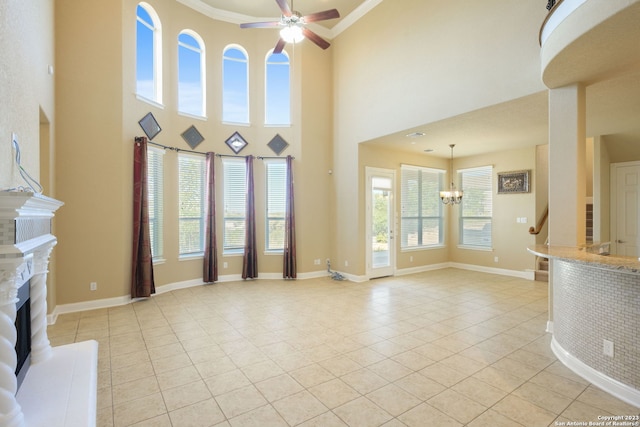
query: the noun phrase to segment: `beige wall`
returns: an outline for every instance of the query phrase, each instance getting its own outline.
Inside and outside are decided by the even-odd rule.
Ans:
[[[519,271],[535,269],[535,257],[527,252],[526,248],[535,244],[535,236],[529,235],[528,230],[536,221],[535,196],[535,169],[536,147],[493,153],[480,156],[460,158],[454,160],[454,170],[493,165],[493,210],[492,233],[493,251],[484,251],[458,248],[457,208],[451,212],[453,219],[449,222],[450,226],[449,232],[451,236],[450,255],[452,262]],[[515,170],[531,170],[531,192],[515,194],[497,194],[497,173]],[[515,219],[527,217],[527,223],[517,223]]]
[[[364,275],[364,224],[361,203],[354,209],[353,202],[355,195],[362,192],[363,187],[357,167],[357,144],[377,137],[545,90],[540,79],[539,45],[531,34],[537,34],[546,10],[533,2],[505,2],[497,0],[482,3],[459,0],[444,2],[426,2],[422,0],[397,0],[380,4],[338,37],[334,46],[334,175],[340,184],[336,189],[336,236],[335,253],[340,267],[346,260],[352,260],[344,271],[357,275]]]
[[[401,199],[400,186],[401,164],[449,170],[449,160],[425,155],[417,156],[413,153],[397,150],[390,150],[366,144],[359,144],[359,164],[361,188],[358,199],[362,212],[364,212],[366,190],[365,167],[372,167],[392,170],[396,172],[395,193],[395,207],[396,223],[400,225]],[[449,246],[451,242],[449,233],[445,232],[445,248],[402,251],[400,245],[400,238],[395,238],[396,268],[400,270],[449,262]],[[446,228],[451,219],[449,215],[449,210],[446,206],[444,211]],[[363,233],[362,237],[362,246],[366,248],[366,241]],[[395,235],[400,236],[400,228],[396,227]],[[366,254],[362,253],[362,262],[366,263]]]
[[[39,149],[41,112],[44,120],[54,121],[54,77],[48,73],[48,65],[54,66],[53,23],[53,0],[43,0],[38,2],[28,1],[0,1],[0,97],[1,101],[0,106],[0,190],[25,185],[14,165],[14,154],[11,142],[12,131],[16,133],[20,144],[22,165],[34,178],[39,179],[40,159]]]
[[[58,99],[58,167],[57,182],[66,210],[60,218],[59,236],[61,242],[59,250],[61,285],[58,294],[59,305],[129,295],[130,268],[133,138],[144,134],[137,121],[151,110],[163,129],[154,141],[164,145],[190,150],[179,135],[193,123],[206,139],[196,150],[233,154],[223,142],[237,130],[250,142],[241,155],[274,156],[266,145],[277,132],[291,144],[282,155],[294,155],[299,274],[325,270],[324,259],[330,257],[331,176],[327,172],[331,166],[332,135],[331,64],[331,54],[307,43],[287,49],[292,61],[294,126],[283,128],[263,128],[264,57],[277,41],[277,33],[241,30],[237,25],[215,21],[176,2],[163,0],[149,1],[161,18],[163,35],[163,107],[137,99],[135,92],[135,45],[122,40],[135,40],[136,1],[89,3],[78,0],[67,0],[56,5],[58,59],[62,76],[57,83]],[[205,41],[207,72],[207,121],[177,114],[177,35],[186,28],[196,31]],[[165,170],[164,263],[155,265],[156,286],[202,279],[202,259],[178,260],[177,152],[165,151]],[[221,124],[221,61],[223,48],[230,43],[239,43],[249,52],[251,127]],[[264,247],[264,164],[255,159],[256,212],[259,248]],[[241,275],[242,257],[224,257],[219,249],[219,275]],[[259,272],[278,274],[282,272],[282,256],[265,255],[259,250]],[[218,207],[222,204],[221,161],[216,161]],[[98,291],[89,291],[89,282],[98,282]],[[222,221],[218,221],[218,236],[222,236]],[[322,259],[322,265],[314,265],[313,259]]]
[[[41,181],[46,195],[56,197],[55,192],[50,184],[49,175],[51,168],[50,162],[55,146],[55,140],[53,134],[55,116],[54,101],[54,76],[49,71],[49,65],[55,74],[54,47],[54,0],[30,1],[12,1],[0,1],[0,190],[27,185],[20,176],[14,163],[15,155],[12,146],[12,132],[17,134],[21,152],[21,164],[34,179]],[[49,267],[49,292],[47,298],[48,305],[53,308],[56,303],[56,267],[54,250]],[[54,221],[54,232],[57,227]]]

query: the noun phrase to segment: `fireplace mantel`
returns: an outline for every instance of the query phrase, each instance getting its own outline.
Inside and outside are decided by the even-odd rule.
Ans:
[[[50,253],[58,242],[51,230],[51,223],[55,213],[64,203],[45,196],[28,192],[0,192],[0,427],[73,426],[95,426],[96,418],[97,354],[97,341],[88,341],[52,348],[47,335],[47,288],[46,283]],[[19,288],[29,282],[31,318],[31,365],[19,390],[15,374],[17,359],[15,350],[16,338],[16,305]]]

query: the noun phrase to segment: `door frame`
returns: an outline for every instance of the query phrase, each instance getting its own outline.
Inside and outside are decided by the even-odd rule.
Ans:
[[[617,172],[619,167],[624,167],[635,166],[640,167],[640,161],[631,161],[627,162],[610,163],[610,201],[609,199],[610,206],[610,216],[609,220],[610,224],[610,252],[614,255],[618,254],[617,239],[617,215],[618,211],[617,207],[618,197]]]
[[[379,168],[366,166],[365,169],[365,218],[365,238],[366,258],[365,262],[366,268],[366,275],[369,279],[378,277],[391,276],[395,274],[396,268],[396,230],[397,226],[396,221],[396,208],[395,204],[396,188],[396,171],[392,169]],[[372,240],[371,229],[372,231],[372,177],[379,176],[391,179],[391,205],[389,223],[391,232],[389,249],[390,265],[387,270],[373,269],[372,264],[372,259],[373,253],[371,244]],[[376,272],[383,271],[382,275]]]

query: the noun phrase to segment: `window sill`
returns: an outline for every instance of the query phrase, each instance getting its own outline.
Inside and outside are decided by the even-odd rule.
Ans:
[[[266,123],[262,126],[265,128],[291,128],[292,126],[292,124],[268,124]]]
[[[202,253],[187,254],[183,255],[179,255],[179,261],[185,261],[204,258],[204,253],[200,252]]]
[[[195,119],[203,121],[207,121],[209,119],[208,118],[205,114],[204,116],[190,113],[178,111],[178,115],[184,117]]]
[[[163,104],[151,99],[145,97],[136,93],[135,95],[137,99],[141,101],[163,110],[165,108]]]
[[[251,125],[251,123],[243,122],[232,122],[224,121],[223,119],[222,124],[224,125],[237,126],[246,127],[250,127]]]
[[[413,252],[427,250],[443,249],[447,247],[446,246],[442,244],[438,244],[440,245],[421,246],[417,247],[401,248],[401,253],[408,252]]]
[[[153,266],[154,265],[160,265],[165,263],[166,261],[167,260],[163,258],[159,258],[157,259],[152,259]]]
[[[267,250],[262,253],[265,255],[270,256],[277,255],[281,256],[284,254],[284,250]]]
[[[244,250],[237,250],[233,251],[223,251],[223,254],[221,255],[228,257],[243,256],[244,254]]]
[[[460,249],[472,250],[479,251],[492,252],[494,249],[491,247],[474,246],[468,245],[458,245],[457,248]]]

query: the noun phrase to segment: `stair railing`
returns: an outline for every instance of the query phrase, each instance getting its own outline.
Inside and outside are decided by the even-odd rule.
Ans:
[[[549,209],[548,204],[538,222],[534,228],[533,226],[529,228],[529,233],[533,235],[535,235],[539,234],[543,227],[547,219],[548,219]]]

